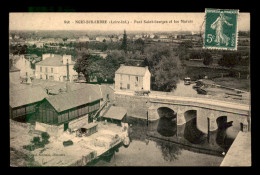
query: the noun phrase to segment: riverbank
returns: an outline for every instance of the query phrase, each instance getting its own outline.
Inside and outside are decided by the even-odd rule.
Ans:
[[[239,132],[235,140],[231,146],[225,157],[220,166],[233,166],[231,167],[238,166],[251,166],[251,132]]]
[[[153,138],[148,136],[147,134],[150,130],[149,128],[152,124],[150,121],[147,127],[147,122],[143,119],[138,119],[133,117],[127,116],[126,121],[129,125],[129,135],[131,142],[128,148],[122,146],[117,150],[108,158],[95,159],[91,165],[92,166],[139,166],[137,167],[144,166],[215,166],[215,167],[219,166],[223,159],[223,156],[217,156],[213,154],[207,154],[204,152],[197,149],[196,150],[188,147],[186,147],[180,144],[176,144],[172,142],[160,139]]]
[[[98,131],[90,136],[86,137],[76,137],[75,134],[70,134],[66,132],[59,136],[49,138],[49,143],[42,148],[35,149],[30,151],[23,148],[24,145],[30,144],[34,136],[34,128],[32,125],[25,123],[23,124],[10,120],[10,135],[11,139],[10,144],[11,151],[10,158],[11,160],[10,165],[13,166],[74,166],[85,166],[89,162],[97,158],[109,150],[118,145],[122,143],[126,135],[125,131],[122,130],[122,127],[118,126],[115,124],[98,122]],[[74,143],[69,146],[64,146],[62,142],[70,140]],[[21,154],[19,161],[15,160],[15,156],[18,152],[20,156]]]

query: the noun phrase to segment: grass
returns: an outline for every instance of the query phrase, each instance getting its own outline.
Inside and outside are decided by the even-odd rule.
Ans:
[[[233,88],[247,91],[250,91],[250,80],[248,79],[241,79],[230,77],[225,77],[221,78],[216,78],[212,80],[217,84],[224,86]]]

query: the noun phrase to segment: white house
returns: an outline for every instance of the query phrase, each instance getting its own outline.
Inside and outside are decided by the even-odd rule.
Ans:
[[[43,48],[44,44],[43,42],[37,42],[36,45],[37,48]]]
[[[17,55],[13,56],[13,65],[20,70],[20,77],[23,78],[33,77],[35,72],[34,73],[34,69],[31,68],[31,62],[26,59],[24,55]]]
[[[77,40],[80,42],[86,42],[90,40],[88,36],[82,36]]]
[[[66,55],[60,56],[62,55],[47,54],[43,54],[42,57],[42,61],[39,62],[35,64],[36,69],[35,72],[36,79],[48,79],[56,81],[67,81],[67,76],[69,76],[69,80],[72,81],[76,80],[78,76],[78,74],[73,68],[75,64],[75,62],[71,60],[71,55]]]
[[[148,67],[144,67],[128,66],[121,65],[119,69],[115,72],[115,89],[118,90],[128,90],[132,91],[145,90],[149,91],[150,89],[150,84],[151,74],[148,69]]]

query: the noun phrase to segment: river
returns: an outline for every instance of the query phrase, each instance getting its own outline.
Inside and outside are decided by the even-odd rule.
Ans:
[[[129,123],[130,129],[130,145],[127,147],[122,146],[112,152],[111,155],[102,157],[90,163],[89,166],[219,166],[224,158],[220,153],[213,152],[217,150],[225,152],[228,150],[233,141],[232,138],[230,143],[226,136],[226,133],[221,130],[211,133],[214,138],[214,143],[208,143],[207,136],[196,129],[196,124],[194,119],[181,126],[185,128],[182,136],[176,136],[177,125],[168,126],[169,121],[163,117],[158,121],[151,123],[150,122],[147,128],[147,121],[140,119],[136,119],[131,117],[127,117],[127,123]],[[162,136],[166,134],[168,138],[177,139],[182,143],[188,144],[191,148],[188,148],[184,145],[150,137],[146,134],[152,131]],[[204,149],[206,148],[214,150],[211,154],[204,153],[193,148],[192,145]],[[163,127],[168,129],[162,130]]]
[[[176,124],[176,117],[173,112],[163,108],[162,111],[158,111],[160,118],[156,121],[147,123],[146,119],[139,119],[128,116],[127,117],[126,121],[129,125],[130,146],[126,147],[122,146],[112,151],[108,156],[104,156],[91,162],[89,166],[219,166],[224,158],[223,154],[227,152],[235,138],[238,132],[233,130],[232,125],[228,125],[224,119],[220,124],[220,128],[216,131],[212,132],[208,135],[203,133],[196,128],[196,115],[191,113],[191,120],[180,126]],[[185,86],[182,80],[178,83],[177,88],[172,95],[199,96],[195,90],[190,86]]]

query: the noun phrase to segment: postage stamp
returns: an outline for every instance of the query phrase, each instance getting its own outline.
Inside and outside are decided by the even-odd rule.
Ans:
[[[233,50],[237,50],[238,31],[237,22],[239,10],[233,10],[211,9],[206,9],[205,12],[205,27],[204,48],[212,49]]]

